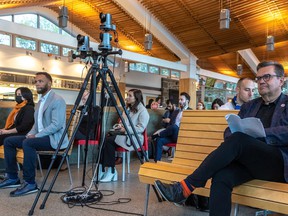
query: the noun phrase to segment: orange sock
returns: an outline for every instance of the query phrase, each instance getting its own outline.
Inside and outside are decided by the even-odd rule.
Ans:
[[[185,198],[189,197],[190,196],[192,192],[189,188],[184,180],[183,179],[180,183],[183,189],[183,194]],[[191,185],[193,188],[194,190],[194,186]]]

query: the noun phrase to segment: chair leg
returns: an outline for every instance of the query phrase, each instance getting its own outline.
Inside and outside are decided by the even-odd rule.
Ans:
[[[146,194],[144,208],[144,216],[147,216],[148,214],[148,205],[149,201],[150,189],[150,184],[147,184],[146,189]]]
[[[39,154],[37,154],[37,158],[39,166],[40,174],[41,172],[41,177],[43,177],[43,174],[41,162]]]
[[[66,156],[66,161],[68,169],[69,178],[70,180],[70,184],[73,185],[72,176],[70,167],[69,158],[70,157]]]
[[[126,152],[122,152],[122,161],[123,159],[122,164],[122,180],[124,183],[125,179],[125,168],[126,156]]]
[[[175,151],[175,147],[172,147],[172,156],[171,154],[172,158],[174,158]]]
[[[235,203],[234,204],[234,216],[237,216],[239,211],[239,204]]]
[[[131,159],[130,155],[130,151],[128,151],[127,154],[127,173],[130,173],[130,159]]]
[[[79,170],[80,164],[80,148],[81,148],[79,144],[78,145],[78,152],[77,163],[77,167]]]

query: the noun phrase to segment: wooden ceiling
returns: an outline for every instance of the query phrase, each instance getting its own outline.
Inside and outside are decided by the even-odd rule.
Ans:
[[[278,61],[284,65],[286,74],[288,74],[288,0],[166,0],[134,0],[151,13],[160,22],[192,53],[198,58],[197,64],[204,69],[236,77],[239,77],[236,71],[237,63],[243,63],[243,72],[241,76],[251,77],[255,76],[249,66],[236,51],[250,48],[258,59],[259,61],[266,60],[273,60]],[[0,0],[0,9],[30,6],[42,6],[59,13],[59,8],[64,2],[69,11],[69,21],[85,32],[96,41],[99,41],[100,26],[99,12],[110,13],[113,17],[113,22],[117,28],[119,43],[112,42],[112,46],[118,46],[123,49],[172,61],[180,61],[179,57],[163,43],[161,39],[153,35],[153,48],[149,51],[145,51],[144,46],[144,35],[146,31],[144,26],[137,22],[133,15],[134,11],[127,11],[115,0],[66,0],[62,1],[52,0]],[[220,8],[225,8],[230,9],[231,22],[229,30],[220,30],[219,25]],[[270,52],[266,51],[266,39],[267,35],[273,35],[275,38],[275,50]]]

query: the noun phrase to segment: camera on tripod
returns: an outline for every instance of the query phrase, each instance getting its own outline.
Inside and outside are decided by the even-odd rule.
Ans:
[[[115,32],[116,30],[116,26],[112,24],[112,17],[109,13],[105,14],[104,13],[100,13],[100,21],[101,23],[100,28],[103,32],[100,33],[100,38],[101,42],[98,47],[99,50],[104,51],[110,51],[112,50],[112,46],[111,46],[110,42],[112,39],[112,35],[108,32],[111,31]]]

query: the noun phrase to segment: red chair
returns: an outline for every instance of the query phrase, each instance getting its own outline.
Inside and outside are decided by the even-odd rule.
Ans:
[[[125,171],[126,155],[127,153],[127,172],[130,173],[130,151],[127,150],[122,147],[118,146],[116,148],[116,152],[121,152],[122,154],[122,181],[125,181]],[[144,150],[147,157],[149,157],[148,150],[148,138],[146,128],[143,133],[144,138],[143,145],[143,150]],[[137,151],[141,151],[140,147],[139,149],[138,147]]]
[[[167,143],[169,144],[165,144],[164,146],[171,147],[172,148],[171,157],[172,158],[174,158],[175,148],[176,150],[176,143]]]
[[[86,142],[86,140],[84,139],[82,140],[75,140],[74,144],[78,145],[78,152],[77,165],[78,170],[80,166],[80,150],[81,146],[85,146]],[[98,129],[98,133],[97,136],[95,140],[88,140],[88,145],[98,145],[99,143],[100,135],[101,131],[101,127],[99,125]],[[87,160],[88,162],[88,157]]]

